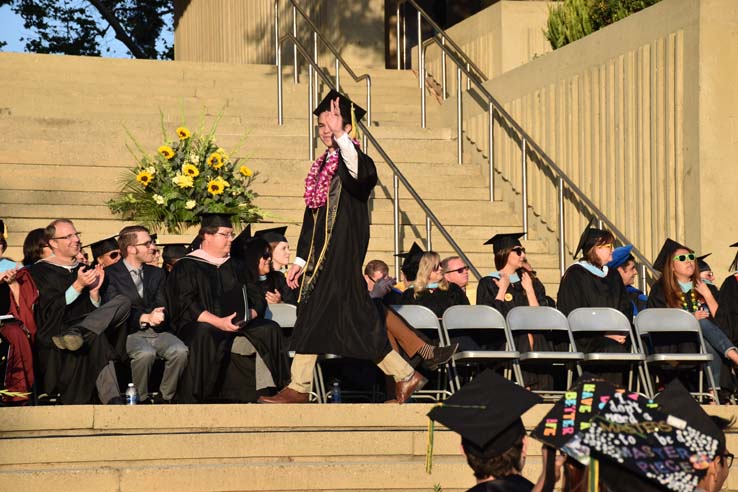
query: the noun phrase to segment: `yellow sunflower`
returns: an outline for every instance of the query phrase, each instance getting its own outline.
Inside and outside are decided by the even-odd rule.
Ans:
[[[176,132],[180,140],[181,141],[189,139],[191,135],[190,131],[185,127],[177,127]]]
[[[248,167],[244,165],[240,166],[239,170],[242,175],[246,177],[250,177],[253,176],[253,171]]]
[[[153,174],[146,170],[143,170],[138,173],[136,177],[136,181],[143,185],[145,187],[149,185],[153,178]]]
[[[226,187],[230,186],[229,183],[224,180],[219,176],[208,183],[208,191],[212,196],[223,194]]]
[[[169,146],[167,145],[163,145],[158,148],[158,152],[164,157],[168,160],[173,158],[175,154],[173,149]]]
[[[223,159],[220,153],[215,152],[208,157],[207,162],[210,167],[214,169],[220,169],[223,165]]]
[[[184,163],[181,170],[183,175],[185,175],[193,178],[198,176],[199,175],[199,171],[196,166],[190,163]]]

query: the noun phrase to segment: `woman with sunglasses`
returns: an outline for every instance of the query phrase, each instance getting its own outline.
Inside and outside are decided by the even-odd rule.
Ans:
[[[654,285],[649,296],[648,307],[683,309],[693,314],[698,321],[709,352],[713,354],[713,361],[709,363],[716,381],[720,385],[723,360],[727,360],[734,366],[738,365],[738,349],[716,323],[714,317],[719,311],[717,288],[701,280],[696,263],[696,257],[693,250],[671,239],[667,238],[652,266],[663,274]],[[658,340],[653,340],[657,351],[662,347]]]
[[[456,305],[468,305],[469,301],[465,294],[458,285],[449,282],[444,278],[440,256],[435,251],[426,251],[421,257],[416,278],[411,287],[405,290],[402,296],[402,304],[409,304],[422,305],[430,309],[441,319],[446,308]]]

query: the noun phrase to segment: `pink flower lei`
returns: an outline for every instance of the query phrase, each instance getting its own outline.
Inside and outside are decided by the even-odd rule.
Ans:
[[[305,192],[304,197],[306,206],[312,209],[319,208],[325,205],[327,201],[328,192],[332,178],[337,170],[339,161],[339,151],[331,153],[327,151],[323,155],[316,160],[312,165],[305,180]],[[352,140],[356,146],[358,141]],[[322,164],[325,160],[325,165]]]

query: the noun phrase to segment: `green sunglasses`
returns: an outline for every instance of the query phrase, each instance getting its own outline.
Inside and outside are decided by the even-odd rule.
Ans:
[[[677,255],[673,257],[673,261],[678,261],[683,262],[688,260],[691,261],[695,260],[695,254],[693,253],[688,253],[690,254],[685,254]]]

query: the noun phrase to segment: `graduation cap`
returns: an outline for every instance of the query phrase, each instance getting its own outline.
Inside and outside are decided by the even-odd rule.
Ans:
[[[324,112],[331,110],[331,102],[338,98],[339,98],[339,109],[344,121],[351,122],[355,128],[355,121],[360,121],[367,112],[348,98],[348,97],[333,89],[331,89],[321,102],[318,105],[313,112],[314,116],[319,116]],[[354,115],[353,113],[354,118],[352,118],[352,108]]]
[[[616,268],[621,266],[626,263],[627,260],[631,253],[633,245],[624,245],[626,246],[619,247],[613,250],[612,256],[612,260],[607,264],[608,268]]]
[[[403,258],[403,262],[401,266],[401,269],[408,281],[414,281],[417,275],[420,261],[424,252],[422,248],[414,241],[410,249],[406,252],[395,255],[397,257]]]
[[[708,257],[713,253],[709,253],[704,255],[697,257],[696,258],[697,265],[700,272],[704,272],[711,271],[711,269],[708,263],[703,260]]]
[[[231,217],[236,214],[230,213],[217,213],[207,212],[200,214],[202,227],[212,227],[217,228],[221,227],[228,228],[233,228]]]
[[[279,227],[261,230],[254,233],[254,237],[261,237],[269,243],[283,242],[287,242],[285,235],[288,226],[282,226],[284,227]]]
[[[169,243],[167,244],[162,244],[163,248],[162,253],[162,257],[165,263],[170,263],[183,257],[187,255],[188,251],[188,243]]]
[[[244,228],[232,242],[230,251],[232,256],[239,258],[243,258],[243,253],[245,249],[246,244],[253,238],[251,231],[251,224],[248,224],[246,228]]]
[[[671,261],[671,258],[677,250],[682,249],[691,251],[689,248],[669,238],[667,238],[664,243],[653,264],[653,268],[663,273],[663,271],[666,265],[667,261]]]
[[[605,230],[593,227],[596,218],[592,217],[582,234],[574,254],[575,259],[581,250],[584,254],[597,244],[597,241],[607,233]]]
[[[492,245],[494,253],[496,253],[502,250],[511,249],[517,246],[522,246],[519,239],[526,234],[523,232],[518,233],[511,233],[497,234],[484,243],[484,245]]]
[[[158,239],[158,234],[156,233],[152,233],[154,234],[150,234],[150,239],[155,245]]]
[[[587,429],[593,416],[598,414],[600,409],[618,389],[616,385],[588,373],[584,373],[574,386],[566,391],[564,395],[550,410],[531,433],[531,436],[548,445],[558,449],[562,448],[577,432]]]
[[[529,409],[542,401],[541,397],[508,380],[488,368],[437,407],[432,409],[428,414],[429,418],[441,423],[451,430],[461,435],[465,451],[486,459],[501,455],[526,433],[520,416]]]
[[[119,250],[119,246],[116,239],[117,236],[113,236],[94,242],[88,245],[92,253],[93,260],[102,256],[111,251]]]
[[[4,221],[2,220],[0,220],[0,236],[1,234],[3,238],[7,240],[8,236],[8,231],[7,226],[6,226]]]
[[[735,257],[733,261],[729,267],[730,272],[735,272],[738,268],[738,254],[737,252]],[[738,242],[735,243],[730,245],[730,247],[738,247]]]

